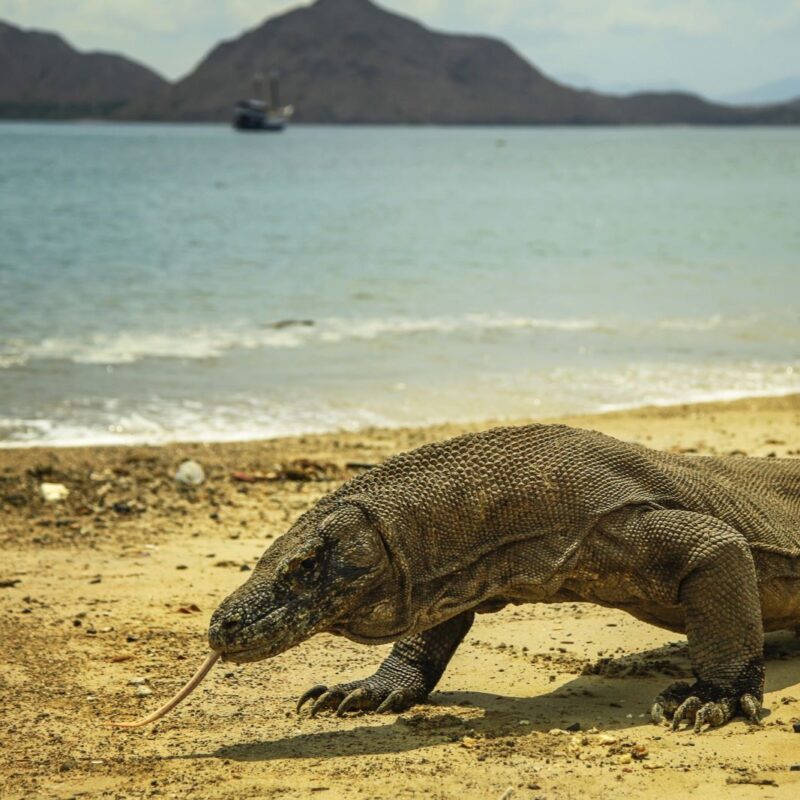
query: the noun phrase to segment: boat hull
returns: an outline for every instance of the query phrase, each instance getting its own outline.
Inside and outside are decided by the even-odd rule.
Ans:
[[[278,132],[284,130],[288,121],[288,115],[279,110],[266,108],[265,104],[252,101],[242,101],[235,107],[232,124],[236,130],[245,131],[257,131]]]

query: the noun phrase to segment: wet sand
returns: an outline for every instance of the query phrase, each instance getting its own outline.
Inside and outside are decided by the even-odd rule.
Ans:
[[[377,667],[389,646],[369,648],[323,634],[272,661],[246,666],[218,665],[194,695],[157,725],[134,731],[105,730],[103,720],[147,714],[178,689],[206,656],[205,627],[217,602],[241,582],[266,546],[315,500],[364,467],[401,450],[463,431],[463,425],[411,430],[380,430],[237,444],[18,450],[0,451],[0,617],[1,797],[341,797],[524,798],[729,796],[739,798],[797,797],[800,792],[800,738],[791,728],[800,718],[800,641],[787,632],[768,636],[766,716],[762,728],[750,728],[741,720],[698,737],[653,726],[645,715],[655,693],[689,671],[684,638],[637,621],[620,612],[576,604],[518,607],[479,617],[428,704],[398,715],[307,718],[294,714],[294,699],[312,684],[364,677]],[[784,398],[637,410],[563,420],[657,448],[690,453],[800,456],[800,395]],[[186,457],[200,461],[208,476],[199,488],[182,488],[172,478]],[[71,494],[62,502],[44,503],[38,487],[44,481],[66,484]],[[553,732],[578,724],[581,732]]]

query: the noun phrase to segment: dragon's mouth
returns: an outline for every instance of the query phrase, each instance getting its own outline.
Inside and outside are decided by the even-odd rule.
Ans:
[[[227,649],[221,652],[221,657],[224,662],[231,662],[235,664],[242,664],[255,662],[263,660],[277,654],[273,649],[261,644],[255,644],[247,647],[232,649]]]
[[[236,636],[225,641],[215,637],[210,637],[210,644],[219,651],[223,661],[241,664],[260,661],[280,654],[309,636],[308,631],[311,627],[306,620],[299,620],[301,604],[295,603],[275,609],[236,632]],[[287,626],[287,620],[291,620],[293,624]]]

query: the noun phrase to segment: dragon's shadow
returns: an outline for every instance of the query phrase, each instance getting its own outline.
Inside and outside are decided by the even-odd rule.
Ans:
[[[252,741],[223,747],[212,753],[194,753],[188,758],[219,758],[240,761],[268,761],[286,759],[327,759],[345,756],[405,752],[453,742],[466,735],[490,740],[521,737],[532,730],[545,731],[578,723],[585,729],[596,726],[605,730],[624,730],[650,724],[647,712],[653,699],[669,682],[688,676],[689,664],[685,645],[672,645],[599,662],[588,674],[582,674],[547,693],[533,697],[515,697],[476,692],[436,692],[431,697],[431,704],[442,711],[436,714],[430,707],[424,714],[407,714],[384,724],[296,735],[273,740]],[[765,652],[767,659],[767,692],[774,692],[800,683],[800,641],[787,632],[769,635]],[[459,705],[483,709],[483,714],[466,718],[449,710]],[[733,721],[732,725],[744,725],[743,721]]]

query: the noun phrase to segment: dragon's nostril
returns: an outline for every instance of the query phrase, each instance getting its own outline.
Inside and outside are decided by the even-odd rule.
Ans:
[[[234,630],[239,627],[240,627],[242,619],[240,615],[235,614],[230,616],[223,618],[220,623],[220,627],[225,631],[230,631]]]
[[[229,644],[231,639],[242,626],[243,619],[240,614],[231,614],[218,619],[213,619],[208,632],[208,636],[209,642],[213,649],[219,650],[224,648]]]

